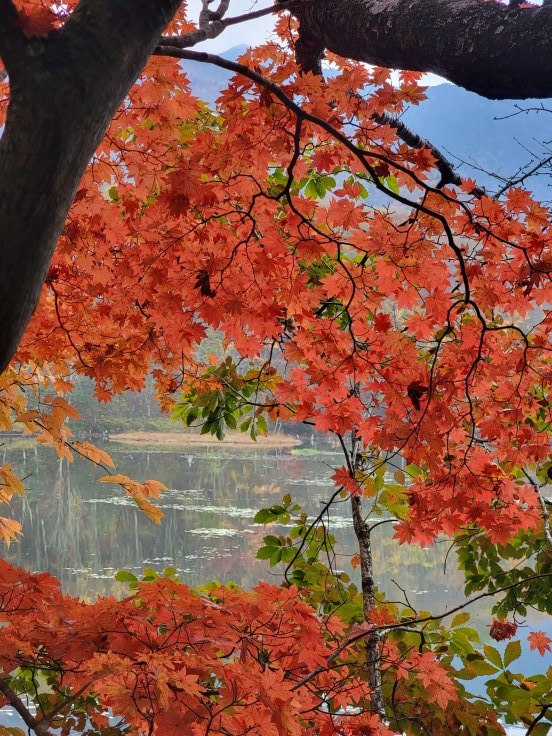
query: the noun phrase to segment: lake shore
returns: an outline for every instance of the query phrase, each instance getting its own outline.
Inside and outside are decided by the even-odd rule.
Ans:
[[[222,443],[214,435],[191,432],[125,432],[110,434],[109,440],[115,442],[134,446],[151,445],[178,447],[185,447],[193,445],[210,446],[255,447],[259,446],[266,447],[296,447],[301,444],[301,440],[290,436],[278,433],[265,437],[258,434],[257,441],[252,440],[248,433],[227,432]]]

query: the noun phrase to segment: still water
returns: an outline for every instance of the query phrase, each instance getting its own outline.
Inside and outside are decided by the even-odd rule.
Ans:
[[[49,570],[62,581],[65,592],[87,598],[124,591],[112,578],[117,570],[124,569],[139,573],[145,565],[160,571],[170,565],[176,567],[181,579],[191,585],[213,579],[235,582],[249,588],[260,579],[279,581],[279,573],[254,557],[264,535],[273,531],[252,521],[257,510],[277,503],[287,492],[313,516],[332,492],[331,469],[343,463],[340,451],[331,447],[287,449],[215,446],[144,450],[113,444],[107,448],[116,462],[117,470],[138,480],[158,479],[169,487],[157,503],[166,515],[160,527],[148,520],[119,488],[96,481],[102,473],[81,458],[70,464],[57,458],[49,448],[26,447],[16,441],[4,444],[0,453],[25,480],[26,495],[14,502],[13,515],[23,523],[24,539],[4,553],[10,562],[32,569]],[[378,583],[389,597],[400,597],[398,585],[409,591],[413,606],[441,611],[462,600],[461,577],[450,564],[444,573],[443,563],[449,545],[443,544],[422,550],[417,547],[402,547],[392,541],[392,526],[383,525],[375,529],[373,541]],[[329,530],[337,537],[340,554],[347,555],[356,550],[348,503],[337,503],[329,515]],[[339,565],[352,572],[345,556],[338,559]]]
[[[327,445],[290,449],[219,446],[137,449],[118,444],[106,446],[120,472],[138,480],[157,479],[169,487],[157,503],[166,515],[160,527],[149,521],[117,487],[97,482],[102,473],[81,458],[70,464],[57,458],[52,450],[18,440],[7,440],[0,448],[0,461],[11,463],[18,475],[25,478],[26,494],[14,501],[11,515],[23,522],[24,538],[2,553],[11,563],[30,569],[52,572],[62,583],[66,593],[88,599],[107,594],[123,595],[127,588],[113,580],[116,570],[127,569],[138,575],[146,565],[160,571],[174,565],[182,581],[192,586],[209,580],[232,581],[249,588],[261,579],[278,583],[281,573],[255,557],[264,536],[274,530],[253,523],[256,510],[273,505],[288,493],[314,517],[332,492],[331,469],[344,464],[340,451]],[[412,607],[441,613],[463,601],[462,577],[456,570],[451,554],[445,570],[444,562],[450,545],[443,543],[424,549],[414,546],[401,546],[392,540],[392,525],[380,525],[373,533],[373,553],[378,587],[392,600],[404,600],[401,589],[406,591]],[[352,573],[347,556],[355,552],[354,535],[347,502],[334,506],[328,520],[329,529],[337,537],[340,567]],[[491,602],[488,598],[470,610],[483,639],[488,639]],[[525,672],[541,671],[547,664],[525,645],[521,665]],[[550,630],[550,621],[534,613],[527,622],[531,628]],[[8,725],[6,711],[0,712],[0,724]]]

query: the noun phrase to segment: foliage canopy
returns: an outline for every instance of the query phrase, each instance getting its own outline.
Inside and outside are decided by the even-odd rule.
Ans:
[[[444,612],[433,616],[385,602],[374,588],[367,513],[392,521],[399,543],[432,544],[441,534],[454,539],[470,592],[499,593],[491,636],[498,640],[512,638],[528,604],[550,614],[549,578],[552,560],[549,503],[542,492],[549,472],[550,368],[548,352],[552,222],[549,209],[519,185],[495,198],[456,176],[443,182],[443,161],[430,145],[409,145],[395,121],[407,105],[424,103],[419,73],[402,72],[394,85],[389,72],[332,56],[333,75],[298,74],[293,49],[296,25],[283,16],[276,23],[277,39],[245,54],[238,64],[187,53],[237,72],[212,109],[192,94],[176,48],[152,58],[112,121],[81,182],[42,290],[40,305],[10,366],[0,377],[0,427],[25,429],[69,459],[77,452],[104,469],[103,482],[119,484],[155,522],[162,518],[153,501],[164,489],[155,481],[140,482],[118,473],[106,452],[72,437],[65,421],[76,416],[66,397],[75,373],[93,378],[100,401],[126,389],[140,390],[151,371],[162,406],[186,424],[222,437],[227,429],[266,434],[270,421],[308,422],[340,439],[345,463],[334,472],[335,498],[349,499],[359,545],[360,588],[325,559],[334,542],[319,518],[311,521],[290,498],[258,514],[258,523],[293,524],[288,535],[269,534],[258,556],[287,568],[282,587],[261,584],[251,593],[220,585],[193,592],[172,577],[121,575],[132,586],[128,598],[85,604],[63,595],[53,578],[2,566],[0,597],[0,691],[38,734],[79,729],[92,733],[295,734],[503,734],[498,718],[525,723],[533,736],[550,730],[551,674],[526,676],[511,668],[522,648],[516,638],[504,650],[480,645],[463,612],[448,622]],[[20,1],[23,34],[40,38],[61,22],[70,5]],[[2,502],[24,489],[8,465],[0,468]],[[490,675],[487,700],[469,695],[461,681]],[[167,33],[181,35],[195,31],[181,7]],[[530,633],[530,646],[545,655],[552,642],[543,631]],[[18,524],[3,516],[0,531],[6,543],[18,537]],[[20,698],[27,693],[38,702],[42,717],[31,716]],[[3,80],[0,114],[5,121],[10,80]],[[214,356],[201,348],[215,334],[222,347]],[[105,716],[106,706],[123,721],[114,727]],[[391,483],[384,471],[390,466],[397,470]]]

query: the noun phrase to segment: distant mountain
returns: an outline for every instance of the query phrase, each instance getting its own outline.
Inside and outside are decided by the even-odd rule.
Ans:
[[[534,112],[512,116],[517,110],[516,104],[523,108],[540,107],[540,101],[525,101],[521,103],[487,100],[451,84],[443,84],[428,88],[427,95],[428,99],[419,106],[410,108],[404,115],[403,119],[413,130],[443,151],[460,173],[476,179],[480,184],[492,190],[500,188],[500,183],[470,165],[474,163],[481,168],[508,178],[531,160],[531,153],[540,157],[544,149],[543,143],[550,143],[548,155],[552,154],[552,112]],[[184,62],[183,67],[190,79],[192,90],[205,101],[213,103],[232,75],[224,70],[210,65],[194,62]],[[526,183],[539,199],[552,200],[552,175],[531,177]],[[233,48],[221,55],[225,58],[234,60],[248,48],[246,44]]]
[[[534,112],[512,116],[520,108],[540,107],[541,102],[529,100],[521,102],[488,100],[451,84],[443,84],[428,88],[428,99],[419,106],[411,108],[405,113],[404,120],[415,131],[443,151],[460,172],[476,179],[483,185],[496,190],[501,186],[469,165],[460,165],[455,157],[469,163],[474,162],[480,167],[508,178],[531,159],[531,153],[541,156],[543,144],[552,140],[552,112]],[[552,200],[552,176],[548,175],[529,178],[526,185],[541,199]],[[549,145],[548,156],[552,153]]]
[[[228,81],[233,75],[225,70],[209,64],[199,62],[185,61],[181,63],[190,81],[193,93],[206,102],[210,103],[214,103],[221,91],[226,85]],[[241,45],[232,48],[225,52],[219,55],[225,58],[234,61],[247,50],[248,45]]]

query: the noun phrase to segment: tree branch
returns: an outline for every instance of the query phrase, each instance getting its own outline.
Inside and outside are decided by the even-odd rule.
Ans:
[[[327,658],[327,666],[332,665],[342,652],[351,645],[367,637],[376,632],[387,632],[395,630],[401,630],[405,627],[411,627],[431,621],[438,621],[451,616],[478,601],[518,587],[530,581],[552,577],[552,573],[544,573],[529,576],[522,580],[503,586],[492,591],[488,591],[469,598],[465,602],[439,614],[425,616],[418,618],[413,617],[393,624],[366,626],[345,639],[341,643]],[[295,684],[290,690],[295,691],[313,679],[328,667],[319,666]]]
[[[25,706],[19,697],[8,684],[5,679],[0,678],[0,691],[14,709],[20,716],[29,729],[34,731],[39,736],[54,736],[49,729],[49,724],[44,719],[40,720],[36,719]]]
[[[435,159],[436,166],[441,176],[440,180],[436,186],[439,189],[450,184],[458,186],[462,185],[462,179],[446,156],[428,140],[423,138],[409,127],[401,120],[387,113],[373,115],[374,120],[381,125],[388,125],[394,129],[398,137],[411,147],[415,149],[427,148],[431,153]],[[475,186],[471,193],[476,197],[480,197],[485,194],[485,190],[481,187]]]
[[[219,56],[205,52],[194,51],[162,44],[155,49],[155,54],[212,64],[233,72],[243,75],[269,90],[287,107],[297,115],[317,124],[330,133],[343,143],[346,140],[342,134],[325,121],[307,113],[301,108],[276,85],[245,65],[225,59]],[[423,138],[413,131],[401,121],[385,113],[380,115],[373,115],[373,119],[379,124],[390,125],[396,132],[398,137],[413,148],[427,147],[436,160],[436,167],[441,174],[441,180],[436,188],[450,184],[461,185],[462,179],[442,152],[427,140]],[[484,189],[475,186],[472,192],[473,196],[480,197],[485,193]],[[387,160],[387,157],[371,152],[371,157]],[[399,198],[402,204],[410,206],[412,202],[406,202]],[[400,169],[407,175],[413,173],[404,169]],[[394,164],[397,168],[401,168],[398,164]]]
[[[373,151],[366,151],[358,147],[344,134],[336,129],[329,122],[306,111],[297,104],[276,84],[266,79],[260,74],[243,65],[209,53],[176,48],[168,46],[158,46],[155,50],[156,54],[212,64],[245,76],[270,91],[290,110],[301,119],[310,121],[327,132],[354,154],[370,176],[375,187],[395,201],[426,214],[440,222],[444,230],[449,247],[453,252],[458,262],[464,290],[464,303],[473,305],[468,275],[462,250],[455,241],[451,228],[445,216],[421,202],[415,202],[399,193],[393,191],[383,184],[375,172],[371,161],[384,161],[408,176],[420,187],[426,191],[440,192],[440,190],[425,183],[415,173],[395,161],[391,162],[387,156]]]
[[[539,502],[542,511],[543,527],[544,538],[552,550],[552,533],[550,525],[550,515],[548,511],[545,498],[541,491],[541,486],[527,473],[525,469],[521,469],[524,475],[533,488],[538,497]]]
[[[317,56],[325,48],[341,56],[385,67],[436,73],[465,88],[490,99],[511,99],[544,98],[552,96],[552,7],[510,8],[502,3],[483,0],[320,0],[312,4],[301,4],[292,10],[301,23],[301,33],[308,41],[312,56],[305,61],[305,49],[300,45],[302,66],[313,72]]]
[[[537,726],[539,722],[543,720],[549,708],[552,708],[552,703],[544,703],[541,708],[540,712],[538,714],[533,720],[529,726],[526,732],[525,736],[529,736],[534,730]]]
[[[291,9],[301,0],[282,0],[280,3],[248,13],[224,18],[225,9],[216,11],[208,11],[208,23],[202,23],[200,18],[199,28],[186,34],[171,36],[162,36],[158,43],[162,46],[170,46],[178,48],[189,48],[201,42],[218,36],[227,27],[275,13]]]

